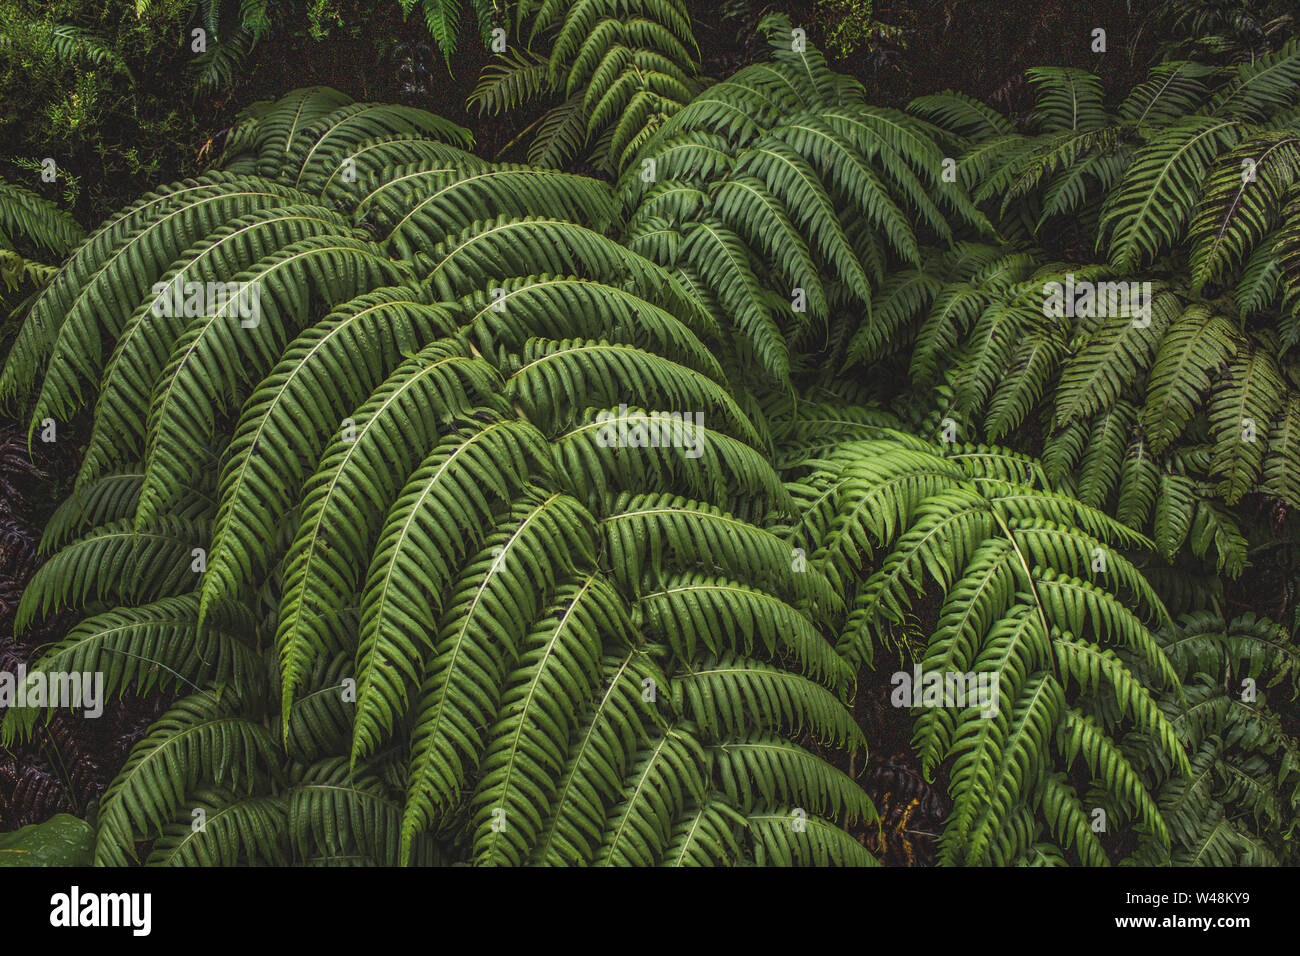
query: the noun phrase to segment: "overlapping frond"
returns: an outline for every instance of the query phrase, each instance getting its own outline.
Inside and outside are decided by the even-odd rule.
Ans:
[[[155,841],[148,863],[730,863],[790,853],[814,863],[829,850],[786,847],[751,819],[785,803],[810,808],[839,858],[863,861],[843,828],[873,813],[860,786],[796,740],[807,732],[832,749],[864,746],[845,702],[853,677],[821,627],[838,603],[827,579],[794,567],[787,545],[766,523],[794,505],[714,350],[718,322],[686,281],[607,235],[612,193],[594,180],[473,160],[439,140],[447,128],[423,114],[350,105],[319,89],[246,114],[229,159],[246,170],[164,190],[111,221],[75,254],[32,315],[6,375],[15,396],[44,376],[39,413],[72,414],[93,387],[100,397],[77,488],[47,529],[48,559],[23,600],[22,624],[57,607],[85,608],[87,618],[35,666],[102,669],[111,691],[191,690],[143,739],[104,799],[98,852],[101,863],[132,862],[138,840]],[[172,311],[171,289],[230,283],[227,299]],[[184,809],[201,809],[211,832],[185,834]],[[6,734],[29,734],[40,709],[6,723]],[[239,309],[247,290],[259,295],[255,316]],[[704,688],[731,696],[705,707]]]

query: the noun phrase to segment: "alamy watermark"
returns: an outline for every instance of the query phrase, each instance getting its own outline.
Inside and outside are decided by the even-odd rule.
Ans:
[[[154,284],[151,291],[153,297],[152,312],[155,317],[176,317],[193,318],[226,314],[239,317],[243,328],[256,328],[261,322],[261,284],[257,282],[182,282],[178,276],[171,282],[160,281]]]
[[[1104,281],[1095,283],[1087,280],[1076,281],[1073,273],[1066,273],[1064,283],[1054,280],[1045,283],[1043,287],[1044,298],[1043,309],[1048,318],[1101,317],[1119,316],[1132,318],[1135,327],[1146,328],[1151,322],[1152,283],[1148,281]]]
[[[50,926],[57,928],[129,928],[136,937],[149,936],[151,931],[151,894],[147,892],[83,892],[74,884],[67,893],[57,893],[51,896]]]
[[[979,707],[981,717],[987,718],[995,716],[999,713],[1000,688],[997,674],[993,672],[964,673],[952,671],[938,671],[924,672],[918,664],[911,673],[904,671],[895,672],[890,679],[894,687],[889,700],[894,707],[958,708]]]
[[[656,448],[667,447],[682,448],[686,458],[697,459],[704,454],[704,446],[696,430],[703,428],[704,416],[702,412],[667,412],[657,411],[629,414],[628,406],[623,404],[616,410],[603,410],[597,414],[596,422],[602,426],[597,433],[597,443],[602,447]]]
[[[0,671],[0,709],[17,708],[52,708],[69,709],[82,708],[84,717],[94,719],[102,716],[104,701],[104,676],[102,672],[86,672],[38,671],[28,674],[24,665],[19,665],[17,672]]]

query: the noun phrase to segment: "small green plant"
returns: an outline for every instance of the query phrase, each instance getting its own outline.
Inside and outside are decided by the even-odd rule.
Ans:
[[[875,0],[816,0],[816,15],[824,26],[826,51],[833,57],[843,60],[860,55],[883,40],[897,45],[905,34],[901,28],[883,23],[875,18]]]

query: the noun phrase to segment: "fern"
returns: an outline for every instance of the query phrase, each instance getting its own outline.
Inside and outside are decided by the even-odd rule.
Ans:
[[[833,74],[815,51],[804,58],[791,52],[789,21],[777,16],[763,21],[772,57],[706,89],[646,139],[619,183],[628,218],[627,245],[677,272],[731,318],[740,340],[738,362],[781,384],[790,378],[792,345],[809,329],[829,326],[835,309],[872,306],[873,285],[882,280],[885,249],[907,261],[919,262],[917,226],[901,209],[916,209],[919,226],[945,238],[952,236],[951,218],[980,228],[985,221],[964,198],[944,189],[937,173],[942,156],[927,127],[897,112],[867,107],[861,87]]]
[[[1144,847],[1142,853],[1151,862],[1172,862],[1177,865],[1264,865],[1294,860],[1292,837],[1300,793],[1300,751],[1277,717],[1276,706],[1289,706],[1297,691],[1297,655],[1284,628],[1251,613],[1228,621],[1211,611],[1197,611],[1181,617],[1159,634],[1168,658],[1188,685],[1185,699],[1161,701],[1191,756],[1192,776],[1167,778],[1158,797],[1174,838],[1172,848]]]
[[[1049,220],[1063,214],[1075,215],[1096,232],[1098,247],[1117,270],[1148,268],[1161,257],[1187,243],[1193,293],[1212,283],[1221,287],[1248,276],[1280,278],[1278,252],[1294,244],[1295,132],[1285,117],[1295,103],[1295,77],[1300,68],[1300,48],[1293,40],[1267,56],[1230,68],[1176,60],[1160,64],[1111,111],[1103,103],[1097,78],[1077,70],[1042,68],[1028,74],[1039,91],[1037,110],[1030,116],[1039,133],[1031,138],[1008,130],[1008,123],[952,93],[920,98],[911,110],[945,124],[965,149],[958,168],[977,202],[1001,198],[1000,216],[1006,227],[1027,237],[1041,233]],[[1273,305],[1289,316],[1294,313],[1293,275],[1289,271],[1267,294],[1252,280],[1236,301],[1243,314]]]
[[[448,127],[422,114],[351,108],[318,90],[248,114],[232,164],[256,155],[256,171],[160,190],[87,240],[35,310],[8,367],[13,395],[44,377],[37,408],[74,410],[92,386],[101,396],[78,488],[48,528],[49,559],[23,601],[21,623],[58,607],[87,607],[87,618],[33,666],[103,669],[116,692],[144,692],[157,685],[189,691],[140,743],[105,797],[96,852],[101,863],[131,863],[138,838],[154,840],[148,863],[315,862],[652,863],[869,860],[842,828],[875,813],[859,785],[795,739],[812,732],[830,748],[864,746],[844,700],[853,678],[822,630],[837,598],[821,574],[794,572],[784,540],[766,527],[770,506],[789,507],[788,492],[758,449],[763,436],[726,386],[724,368],[710,349],[715,319],[670,271],[574,220],[608,217],[608,190],[589,180],[473,160],[434,139]],[[245,328],[233,312],[153,317],[157,281],[256,282],[264,299],[259,323]],[[662,407],[700,412],[688,437],[718,454],[700,463],[662,445],[639,458],[591,430]],[[806,808],[818,840],[780,836],[773,821],[788,805]],[[203,806],[211,833],[186,837],[181,808]],[[366,175],[351,183],[333,172],[364,151]],[[38,713],[11,713],[6,734],[31,734]],[[93,328],[108,362],[64,331]],[[340,197],[353,196],[337,213],[311,203],[318,189]]]
[[[808,481],[830,480],[828,524],[812,541],[811,563],[849,588],[849,612],[844,620],[839,647],[854,660],[872,660],[875,643],[889,644],[920,596],[938,593],[939,610],[917,662],[924,674],[983,674],[998,685],[997,706],[928,707],[917,716],[914,742],[929,772],[947,760],[954,808],[940,843],[941,858],[949,863],[987,861],[1004,821],[1023,807],[1041,815],[1062,850],[1074,850],[1085,864],[1107,860],[1085,824],[1079,794],[1052,770],[1061,760],[1066,767],[1083,748],[1094,783],[1130,808],[1129,818],[1168,841],[1166,825],[1146,784],[1114,738],[1121,721],[1133,721],[1175,769],[1188,762],[1173,728],[1138,673],[1151,674],[1155,685],[1177,688],[1177,676],[1149,629],[1169,619],[1157,594],[1123,552],[1151,544],[1103,514],[1025,479],[1009,480],[1021,467],[990,449],[906,447],[893,439],[848,443],[827,459],[807,461]],[[1098,707],[1101,723],[1072,731],[1084,717],[1066,705],[1067,688],[1083,708]]]
[[[16,608],[20,630],[61,611],[79,621],[32,660],[33,674],[99,670],[113,694],[164,693],[169,703],[112,781],[96,818],[98,863],[167,865],[835,865],[875,863],[860,840],[877,812],[852,770],[869,742],[854,715],[860,678],[891,660],[945,680],[893,701],[911,709],[915,757],[952,798],[937,849],[942,864],[1278,863],[1292,860],[1300,765],[1277,704],[1299,690],[1300,665],[1285,629],[1257,617],[1220,618],[1247,566],[1266,563],[1297,496],[1296,269],[1292,44],[1232,69],[1166,62],[1112,107],[1095,77],[1078,69],[1035,69],[1030,132],[966,96],[927,96],[904,112],[873,106],[778,14],[762,20],[767,56],[717,84],[698,79],[691,22],[677,0],[517,4],[510,51],[485,73],[474,99],[490,111],[556,98],[530,129],[532,166],[477,159],[468,131],[420,109],[353,102],[333,89],[309,88],[241,112],[217,170],[151,192],[84,239],[48,205],[16,191],[4,226],[67,260],[31,303],[0,378],[0,397],[36,430],[86,413],[91,426],[74,487],[45,528],[42,565]],[[1097,237],[1102,264],[1050,260],[1033,243],[1063,214]],[[223,46],[266,35],[278,14],[269,4],[203,8]],[[446,53],[469,28],[457,3],[410,3]],[[256,294],[256,322],[230,301],[171,309],[188,282]],[[0,727],[6,745],[32,737],[51,708],[12,710]],[[1105,297],[1129,281],[1149,282],[1150,298]],[[1094,282],[1098,294],[1079,308],[1060,289]],[[1099,838],[1097,810],[1123,838]]]
[[[695,76],[698,51],[685,5],[678,0],[637,0],[633,2],[589,1],[568,6],[552,3],[515,5],[515,29],[518,46],[500,53],[485,69],[469,100],[484,112],[499,113],[534,100],[558,96],[564,99],[534,124],[537,132],[528,153],[530,162],[558,167],[588,156],[598,168],[617,173],[627,167],[643,140],[691,99],[701,86]]]

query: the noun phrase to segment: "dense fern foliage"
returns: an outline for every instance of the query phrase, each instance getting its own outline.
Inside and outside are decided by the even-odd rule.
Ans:
[[[1133,820],[1145,837],[1168,846],[1169,833],[1154,800],[1112,734],[1120,725],[1137,726],[1169,765],[1185,769],[1188,762],[1173,727],[1134,670],[1138,665],[1154,676],[1154,687],[1176,688],[1177,678],[1149,629],[1168,618],[1158,596],[1123,553],[1147,542],[1104,514],[1044,487],[1038,463],[993,449],[949,444],[942,452],[915,441],[900,449],[896,439],[841,443],[827,458],[804,461],[801,489],[818,507],[809,509],[795,539],[816,547],[812,560],[852,596],[840,639],[841,652],[851,660],[871,659],[875,645],[906,642],[915,628],[907,619],[918,597],[935,586],[943,592],[937,618],[917,657],[923,672],[991,674],[999,686],[997,714],[972,704],[955,714],[941,708],[927,710],[917,722],[915,743],[928,770],[952,756],[953,816],[941,842],[941,861],[1001,863],[1073,849],[1085,863],[1107,862],[1081,797],[1060,771],[1083,750],[1095,789],[1087,808],[1103,803]],[[1053,841],[1041,840],[1039,817],[1046,821]],[[1077,689],[1067,704],[1066,687]]]
[[[1189,756],[1192,772],[1187,778],[1162,769],[1159,801],[1175,837],[1173,857],[1155,852],[1140,862],[1181,865],[1274,865],[1292,859],[1285,853],[1300,807],[1300,756],[1294,738],[1282,729],[1280,714],[1292,709],[1297,690],[1300,656],[1284,628],[1249,613],[1227,621],[1211,611],[1185,615],[1159,635],[1160,642],[1185,687],[1183,702],[1167,699],[1160,704],[1173,723]]]
[[[1166,64],[1113,110],[1094,76],[1040,69],[1031,132],[959,93],[925,98],[906,112],[873,106],[861,83],[836,73],[783,15],[763,19],[767,57],[716,83],[699,78],[692,26],[677,0],[516,4],[510,51],[486,71],[475,99],[498,111],[549,93],[525,166],[476,158],[468,131],[422,109],[362,103],[320,86],[246,108],[216,170],[152,190],[84,239],[55,212],[14,191],[0,223],[68,258],[30,305],[0,375],[0,398],[37,434],[89,414],[76,485],[44,529],[41,565],[16,608],[19,628],[68,612],[79,621],[30,664],[33,672],[102,671],[110,694],[164,692],[170,707],[134,748],[94,814],[99,864],[874,864],[863,834],[877,812],[856,774],[870,741],[853,714],[877,676],[958,678],[971,692],[902,695],[920,765],[950,796],[937,859],[951,865],[1295,864],[1300,772],[1292,717],[1300,676],[1293,621],[1224,613],[1228,592],[1293,532],[1300,470],[1297,46],[1233,67]],[[1116,310],[1052,308],[1053,288],[1146,283]],[[1103,262],[1053,260],[1045,233],[1066,217],[1084,224]],[[0,736],[25,740],[47,715],[33,707],[7,713]]]
[[[0,294],[10,294],[23,289],[40,288],[51,280],[58,268],[41,260],[64,254],[82,237],[82,230],[75,220],[55,204],[36,195],[21,186],[0,180],[0,281],[3,285]]]
[[[949,127],[963,152],[955,168],[977,202],[988,202],[1009,234],[1033,236],[1058,217],[1075,217],[1096,232],[1096,247],[1114,268],[1128,272],[1166,267],[1169,253],[1191,293],[1226,292],[1242,316],[1277,310],[1285,347],[1296,343],[1300,269],[1296,262],[1300,225],[1295,216],[1297,154],[1297,83],[1300,79],[1299,39],[1249,64],[1217,69],[1193,61],[1160,64],[1113,109],[1104,105],[1099,78],[1078,70],[1046,68],[1030,72],[1039,93],[1030,136],[1015,131],[1004,117],[958,93],[918,99],[912,109]]]
[[[513,45],[498,54],[470,98],[481,110],[496,113],[516,109],[539,98],[560,99],[519,136],[531,135],[527,160],[537,165],[562,166],[577,158],[588,158],[595,167],[607,171],[624,169],[645,138],[693,97],[702,85],[696,75],[699,55],[683,0],[589,0],[576,4],[532,0],[513,4]]]
[[[1280,46],[1295,29],[1295,10],[1282,0],[1163,0],[1153,8],[1153,21],[1168,33],[1164,45],[1167,56],[1181,58],[1192,54],[1208,60],[1234,62],[1264,55]]]
[[[1262,492],[1293,508],[1299,503],[1300,450],[1295,443],[1300,405],[1293,363],[1269,348],[1277,336],[1247,334],[1214,302],[1190,294],[1163,280],[1152,284],[1148,315],[1085,313],[1053,321],[1046,313],[1047,287],[1073,281],[1123,285],[1125,275],[1105,266],[1073,267],[981,244],[966,244],[954,252],[934,256],[923,269],[895,274],[877,299],[881,321],[862,325],[846,350],[852,366],[893,359],[906,362],[915,385],[952,381],[945,405],[966,436],[1001,441],[1035,427],[1042,431],[1044,465],[1053,480],[1066,481],[1085,504],[1109,509],[1133,528],[1151,531],[1162,553],[1172,559],[1188,542],[1197,556],[1213,555],[1217,568],[1237,577],[1246,565],[1246,543],[1225,504],[1236,504],[1249,492]]]
[[[639,164],[623,175],[620,188],[628,215],[627,246],[675,271],[694,292],[731,320],[738,345],[736,359],[747,383],[763,376],[779,387],[789,385],[792,349],[828,334],[832,313],[869,314],[873,294],[891,262],[920,263],[919,238],[951,239],[950,218],[972,229],[988,225],[963,194],[943,188],[940,176],[941,153],[924,125],[898,112],[867,106],[865,90],[856,81],[830,72],[816,48],[799,48],[788,19],[774,15],[763,22],[773,57],[707,89],[650,136],[639,154]]]
[[[106,671],[113,691],[150,682],[148,660],[189,691],[140,745],[102,802],[97,859],[125,863],[139,840],[156,838],[152,860],[321,859],[694,863],[736,858],[847,862],[871,859],[834,824],[873,813],[860,788],[795,738],[854,748],[863,742],[842,701],[854,677],[815,625],[836,607],[830,583],[817,572],[795,573],[783,539],[727,509],[735,496],[755,518],[790,501],[707,346],[711,318],[670,273],[601,234],[614,205],[607,185],[543,170],[490,166],[423,132],[459,142],[461,132],[423,113],[339,103],[330,91],[305,91],[269,107],[240,137],[227,171],[158,191],[93,235],[36,305],[5,371],[12,395],[39,381],[34,418],[66,413],[93,390],[99,410],[70,513],[50,526],[51,558],[25,593],[20,622],[67,604],[94,612],[39,664]],[[708,420],[691,438],[713,452],[686,470],[672,448],[630,470],[601,452],[597,413],[626,406],[700,409]],[[157,315],[155,288],[201,275],[260,285],[261,321],[246,329],[233,311],[188,321]],[[181,840],[197,787],[216,826]],[[109,342],[106,363],[84,345]]]

